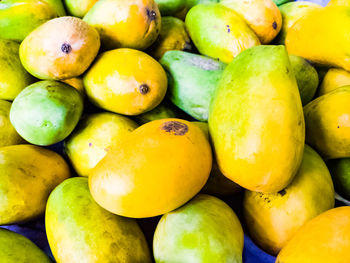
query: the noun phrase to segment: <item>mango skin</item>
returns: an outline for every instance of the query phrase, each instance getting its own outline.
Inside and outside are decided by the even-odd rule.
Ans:
[[[350,71],[350,61],[348,57],[349,48],[350,44],[350,40],[347,36],[347,29],[350,25],[350,7],[342,6],[331,6],[333,7],[322,8],[318,8],[310,12],[295,22],[291,28],[288,31],[285,42],[286,47],[289,54],[297,55],[316,63],[323,65],[338,67]]]
[[[13,41],[0,39],[0,50],[2,51],[0,54],[0,99],[7,100],[12,100],[27,86],[34,82],[34,78],[24,69],[19,58],[19,44]]]
[[[24,263],[31,262],[50,263],[52,262],[45,253],[38,248],[34,243],[27,238],[21,235],[6,229],[0,228],[0,257],[2,263]]]
[[[153,57],[158,60],[168,51],[172,50],[176,50],[191,51],[192,47],[191,41],[185,27],[185,23],[181,20],[174,17],[169,16],[167,17],[162,17],[162,24],[160,33],[158,38],[148,50],[147,53]]]
[[[198,120],[207,122],[208,118],[209,105],[216,87],[225,68],[226,64],[207,57],[180,51],[167,51],[159,62],[167,72],[169,81],[168,90],[168,96],[173,103],[188,114]]]
[[[350,72],[347,71],[342,69],[336,68],[332,68],[327,71],[319,88],[317,92],[317,96],[321,96],[334,90],[340,87],[350,85]]]
[[[166,16],[173,15],[182,10],[186,7],[187,1],[188,0],[155,0],[159,8],[160,12],[162,16]]]
[[[47,235],[50,247],[57,262],[79,262],[83,263],[98,262],[102,263],[105,262],[152,262],[148,247],[143,233],[135,220],[114,215],[108,212],[96,204],[89,191],[87,178],[70,178],[58,186],[51,194],[47,204],[45,222]]]
[[[292,55],[289,55],[290,62],[298,85],[299,92],[301,97],[302,105],[306,105],[307,103],[311,101],[315,94],[316,93],[319,82],[318,74],[315,68],[307,61],[301,57],[296,56]]]
[[[106,112],[102,113],[98,113],[88,116],[80,122],[74,132],[69,136],[65,142],[65,151],[78,175],[86,177],[99,161],[103,159],[111,147],[115,147],[118,143],[138,126],[135,122],[123,116],[113,113]]]
[[[227,7],[219,4],[200,4],[191,8],[186,17],[185,23],[189,34],[194,44],[197,48],[200,54],[208,56],[226,63],[231,62],[235,56],[246,49],[259,45],[260,41],[253,31],[249,28],[245,21],[235,12]]]
[[[0,191],[2,194],[0,200],[0,225],[19,223],[34,219],[43,214],[45,210],[46,202],[50,193],[57,185],[70,176],[69,167],[61,156],[49,150],[32,145],[14,145],[0,148],[0,158],[2,161],[0,164]]]
[[[73,87],[78,90],[83,97],[85,97],[85,89],[84,84],[82,78],[74,77],[76,78],[64,79],[66,80],[61,80],[62,82],[67,84]]]
[[[0,101],[0,147],[19,144],[23,142],[23,140],[16,131],[12,125],[10,121],[9,115],[11,106],[11,103],[7,101],[1,100]]]
[[[79,92],[74,88],[64,83],[53,81],[39,81],[27,87],[17,96],[12,105],[10,112],[10,119],[12,124],[18,133],[27,141],[33,144],[42,145],[50,145],[63,140],[71,133],[77,124],[83,112],[83,99]]]
[[[320,153],[323,158],[330,159],[350,157],[350,108],[349,104],[350,96],[350,86],[346,86],[337,89],[320,97],[317,98],[304,106],[304,110],[306,129],[306,142]]]
[[[336,159],[330,160],[326,163],[330,171],[335,187],[336,190],[340,195],[348,200],[350,200],[350,158],[344,158],[340,159]]]
[[[227,262],[242,263],[243,237],[243,231],[240,223],[237,217],[231,208],[219,199],[208,195],[198,195],[187,204],[173,211],[163,215],[157,226],[154,237],[153,244],[154,257],[156,262],[201,262],[205,263],[216,262]]]
[[[141,125],[154,120],[157,120],[169,118],[176,118],[180,117],[176,109],[172,105],[168,105],[171,103],[165,103],[164,101],[152,110],[134,117],[137,123]]]
[[[303,160],[297,174],[289,185],[284,189],[277,193],[265,194],[256,192],[246,191],[243,203],[244,216],[250,235],[258,245],[270,254],[276,255],[294,235],[298,229],[308,221],[322,213],[334,207],[334,189],[332,179],[327,167],[321,157],[310,147],[305,144],[304,151]]]
[[[164,97],[167,89],[167,79],[165,71],[157,61],[145,53],[137,50],[126,48],[117,49],[105,52],[99,55],[93,65],[83,77],[84,84],[87,95],[92,103],[103,109],[117,113],[127,115],[138,115],[151,110],[158,106]]]
[[[158,37],[161,27],[161,18],[158,6],[153,0],[131,0],[127,1],[123,0],[100,0],[94,5],[84,17],[83,20],[97,29],[101,37],[101,42],[105,49],[126,48],[131,48],[141,50],[147,49]]]
[[[258,46],[242,52],[225,70],[219,83],[210,106],[209,117],[209,128],[214,147],[216,157],[220,170],[225,176],[247,189],[260,192],[278,192],[287,186],[294,177],[301,162],[303,153],[305,131],[303,114],[300,96],[289,58],[284,46]]]
[[[86,14],[98,0],[74,0],[63,0],[64,3],[68,13],[73,16],[81,18],[83,18]]]
[[[207,181],[212,165],[212,155],[210,146],[203,132],[193,123],[176,118],[158,120],[147,123],[134,130],[127,139],[122,141],[117,149],[109,151],[105,158],[101,160],[89,175],[89,187],[92,195],[97,203],[110,212],[124,216],[136,218],[152,217],[166,213],[179,207],[188,201],[200,191]],[[144,200],[148,200],[149,205],[144,205]],[[124,160],[117,163],[116,160]]]
[[[350,206],[338,207],[325,212],[308,222],[300,229],[280,252],[275,263],[303,263],[307,262],[328,263],[347,263],[349,258],[348,250],[350,242]]]

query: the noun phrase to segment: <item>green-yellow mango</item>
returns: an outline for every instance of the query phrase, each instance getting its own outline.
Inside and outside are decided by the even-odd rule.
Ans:
[[[17,233],[10,231],[6,229],[0,228],[0,257],[2,263],[30,263],[35,262],[46,263],[50,263],[52,262],[46,254],[42,251],[31,241],[27,238]]]
[[[336,89],[329,93],[317,98],[304,106],[304,110],[306,129],[306,142],[316,149],[325,159],[330,159],[350,157],[350,103],[349,105],[350,97],[350,86],[345,86]]]
[[[27,86],[34,82],[34,78],[24,69],[21,63],[19,56],[19,44],[13,41],[0,39],[0,76],[0,99],[8,100],[12,100]]]
[[[242,18],[233,10],[220,4],[200,4],[191,8],[186,17],[185,23],[190,36],[194,44],[200,53],[221,61],[225,63],[228,63],[232,61],[234,57],[244,50],[260,44],[259,39]]]
[[[170,102],[166,103],[165,104],[163,99],[163,102],[155,108],[152,110],[136,116],[134,117],[137,122],[137,123],[141,125],[154,120],[157,120],[169,118],[178,118],[179,114],[176,109]]]
[[[327,165],[331,173],[334,184],[336,190],[340,195],[348,200],[350,200],[350,158],[341,158],[343,159],[338,159],[328,160]]]
[[[155,0],[155,1],[158,5],[160,12],[162,16],[174,15],[178,12],[182,10],[186,7],[186,4],[187,0]]]
[[[133,263],[145,263],[152,262],[149,250],[143,233],[135,220],[130,218],[122,217],[112,214],[100,207],[93,199],[89,191],[88,183],[88,179],[79,177],[66,180],[57,187],[51,194],[48,201],[46,211],[45,222],[47,235],[50,247],[57,263],[75,262],[84,263],[128,262]]]
[[[86,14],[93,6],[98,0],[63,0],[68,13],[73,16],[81,18],[83,18]]]
[[[325,211],[334,207],[334,189],[331,176],[322,158],[310,147],[305,144],[303,159],[302,163],[297,174],[291,183],[284,189],[277,193],[271,193],[267,194],[249,191],[246,191],[243,203],[244,214],[250,235],[254,239],[257,244],[270,254],[276,255],[296,232],[305,223]]]
[[[317,96],[321,96],[334,90],[337,88],[344,86],[350,85],[350,72],[347,71],[343,69],[337,68],[330,68],[325,74],[322,82],[317,92]]]
[[[243,52],[230,64],[226,68],[218,85],[211,104],[209,114],[209,127],[219,168],[225,176],[247,189],[262,192],[278,192],[287,186],[296,174],[302,159],[305,133],[304,120],[302,106],[296,80],[286,51],[284,46],[257,46]]]
[[[19,143],[23,142],[23,140],[16,131],[12,125],[10,121],[9,115],[11,106],[10,102],[4,100],[0,100],[0,147],[19,144]]]
[[[47,200],[51,192],[57,185],[70,176],[69,167],[61,156],[49,150],[33,145],[14,145],[0,148],[0,216],[0,225],[17,223],[27,221],[35,218],[43,214],[45,210]]]

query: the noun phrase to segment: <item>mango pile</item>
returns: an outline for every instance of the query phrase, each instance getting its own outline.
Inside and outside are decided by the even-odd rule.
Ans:
[[[0,9],[0,226],[17,225],[44,219],[46,234],[53,257],[47,255],[30,239],[0,227],[0,262],[13,263],[51,262],[66,263],[149,262],[180,263],[245,262],[243,255],[244,242],[248,235],[260,249],[274,257],[276,263],[350,263],[350,207],[335,201],[336,197],[350,200],[350,16],[350,0],[331,0],[326,7],[307,1],[264,0],[1,0]]]

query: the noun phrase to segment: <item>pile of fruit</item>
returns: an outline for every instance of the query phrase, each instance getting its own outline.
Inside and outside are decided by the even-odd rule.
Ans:
[[[276,0],[1,0],[0,7],[0,226],[24,224],[44,217],[46,234],[54,259],[61,263],[100,262],[210,262],[242,262],[244,239],[248,234],[255,244],[267,253],[276,257],[276,263],[350,263],[350,206],[335,207],[335,195],[350,200],[350,36],[350,0],[331,0],[325,8],[312,2]],[[50,257],[23,235],[0,228],[0,262],[19,263],[51,262]],[[148,220],[155,223],[150,243],[141,224]],[[63,146],[63,152],[51,150]]]

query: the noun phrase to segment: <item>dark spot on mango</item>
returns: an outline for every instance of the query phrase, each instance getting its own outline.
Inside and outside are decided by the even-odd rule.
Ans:
[[[277,23],[274,21],[272,24],[273,29],[275,29],[276,31],[277,27]]]
[[[278,194],[281,194],[279,195],[284,196],[286,194],[286,190],[284,189],[278,192]]]
[[[89,147],[93,146],[92,145],[92,143],[89,143]]]
[[[147,15],[151,21],[155,20],[157,15],[156,16],[156,12],[152,10],[146,9]]]
[[[149,91],[149,86],[147,84],[143,84],[139,86],[139,92],[144,95],[145,93],[146,95]]]
[[[339,128],[339,126],[336,127]]]
[[[192,46],[189,42],[185,42],[184,46],[183,51],[191,51],[192,50]]]
[[[72,49],[71,45],[67,43],[63,43],[61,47],[61,51],[66,54],[70,53]]]
[[[169,133],[173,133],[175,135],[181,135],[181,136],[187,133],[188,131],[188,126],[185,124],[178,121],[167,121],[169,122],[165,122],[162,126],[161,129]]]

